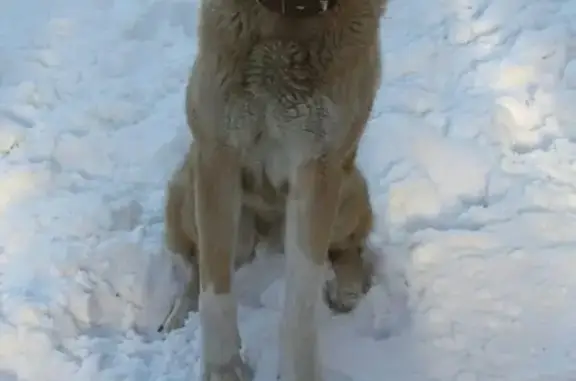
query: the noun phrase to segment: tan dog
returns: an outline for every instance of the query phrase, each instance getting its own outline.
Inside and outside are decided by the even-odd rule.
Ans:
[[[240,357],[241,342],[236,319],[236,303],[231,289],[234,263],[238,266],[252,258],[256,243],[265,240],[284,245],[286,259],[285,306],[281,324],[280,376],[283,381],[322,381],[316,318],[323,293],[334,311],[350,311],[368,287],[370,271],[362,255],[366,238],[371,228],[372,212],[364,179],[355,165],[357,146],[371,112],[380,77],[379,24],[386,0],[212,0],[203,0],[199,20],[199,51],[189,79],[186,103],[188,121],[194,140],[185,159],[169,184],[166,208],[166,238],[168,248],[182,255],[197,273],[164,329],[179,327],[189,311],[198,308],[202,335],[202,381],[245,381],[253,379],[253,372]],[[326,287],[325,264],[330,261],[336,277]]]

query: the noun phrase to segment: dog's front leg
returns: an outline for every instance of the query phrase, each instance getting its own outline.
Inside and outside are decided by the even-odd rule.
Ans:
[[[281,326],[280,375],[282,381],[322,381],[321,364],[319,353],[317,325],[318,309],[321,304],[328,245],[337,208],[342,179],[342,171],[339,165],[323,158],[308,162],[298,168],[291,180],[289,197],[287,202],[285,243],[286,263],[285,303]]]
[[[239,351],[241,344],[237,321],[237,305],[231,289],[232,281],[233,259],[237,238],[241,199],[239,155],[229,147],[218,146],[198,149],[195,165],[195,174],[196,215],[198,227],[200,282],[199,312],[202,337],[202,381],[246,381],[252,378],[251,372],[241,359]]]

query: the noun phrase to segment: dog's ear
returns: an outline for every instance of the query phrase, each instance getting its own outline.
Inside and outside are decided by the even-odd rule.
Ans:
[[[325,12],[335,6],[338,0],[256,0],[269,11],[288,17],[295,18],[303,18],[315,16]]]

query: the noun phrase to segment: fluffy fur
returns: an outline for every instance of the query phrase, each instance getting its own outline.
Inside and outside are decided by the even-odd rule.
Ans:
[[[236,316],[231,287],[234,267],[251,260],[256,243],[264,240],[284,246],[287,260],[285,310],[281,326],[281,359],[280,376],[283,381],[318,381],[322,380],[317,344],[316,312],[322,293],[333,311],[344,312],[351,310],[369,286],[370,270],[362,254],[372,222],[372,213],[365,181],[354,163],[358,144],[371,112],[380,77],[379,24],[386,0],[340,0],[324,13],[302,18],[288,17],[271,11],[254,0],[203,0],[200,15],[198,54],[189,78],[186,101],[188,123],[195,140],[169,184],[165,211],[167,247],[191,263],[195,274],[174,318],[167,322],[166,330],[180,326],[188,311],[199,308],[203,342],[203,381],[251,381],[252,372],[239,357],[240,339],[235,318],[215,318],[219,316]],[[330,262],[336,277],[324,286],[324,265]]]

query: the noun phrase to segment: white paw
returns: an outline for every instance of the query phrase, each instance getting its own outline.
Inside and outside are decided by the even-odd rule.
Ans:
[[[254,378],[254,373],[251,367],[246,364],[238,355],[233,358],[228,364],[222,365],[205,365],[202,377],[202,381],[252,381]]]

